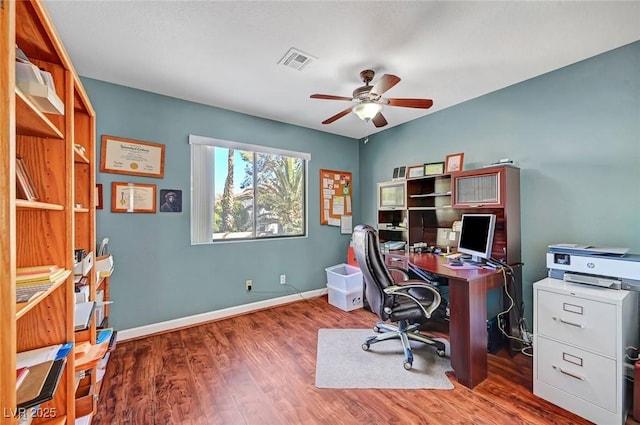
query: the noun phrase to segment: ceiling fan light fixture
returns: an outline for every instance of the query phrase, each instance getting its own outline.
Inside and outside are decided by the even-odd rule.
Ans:
[[[356,105],[352,108],[352,112],[353,112],[361,119],[366,122],[367,122],[374,118],[383,108],[382,104],[371,102],[363,102]]]

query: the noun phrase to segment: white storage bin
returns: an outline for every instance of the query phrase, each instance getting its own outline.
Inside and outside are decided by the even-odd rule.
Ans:
[[[361,288],[349,291],[344,291],[339,288],[334,287],[327,283],[328,291],[328,302],[333,305],[345,311],[349,311],[361,308],[363,307],[363,291],[362,286]]]
[[[363,280],[362,273],[359,268],[344,263],[326,268],[327,280],[329,286],[348,292],[355,290],[360,290],[362,293],[363,285]]]

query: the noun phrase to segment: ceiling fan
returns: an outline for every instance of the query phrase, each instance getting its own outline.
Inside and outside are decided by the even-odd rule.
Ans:
[[[384,106],[396,106],[413,108],[428,109],[433,105],[433,101],[429,99],[395,98],[381,98],[382,94],[397,84],[401,79],[395,75],[385,74],[373,85],[370,84],[375,74],[374,70],[362,70],[360,76],[365,85],[357,88],[353,92],[353,96],[349,97],[320,94],[313,94],[309,97],[316,99],[353,101],[357,104],[344,110],[322,122],[322,124],[329,124],[347,115],[348,113],[353,112],[360,118],[366,122],[372,121],[375,127],[382,127],[389,124],[381,112]]]

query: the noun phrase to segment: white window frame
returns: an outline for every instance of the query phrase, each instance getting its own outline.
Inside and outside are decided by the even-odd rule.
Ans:
[[[243,143],[195,135],[189,135],[189,142],[191,149],[191,244],[211,244],[239,242],[250,242],[271,240],[275,238],[237,238],[226,240],[213,240],[212,235],[215,188],[214,187],[214,148],[219,147],[252,152],[285,156],[303,159],[305,166],[304,201],[304,231],[302,235],[283,236],[276,239],[286,239],[308,237],[308,164],[311,159],[311,154],[259,145]]]

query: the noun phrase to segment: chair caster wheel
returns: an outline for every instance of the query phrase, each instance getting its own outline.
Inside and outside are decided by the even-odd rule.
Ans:
[[[445,357],[446,353],[444,350],[436,350],[437,355],[440,357]]]
[[[405,370],[411,370],[412,367],[412,363],[408,362],[404,362],[403,365]]]
[[[380,331],[380,328],[376,326],[373,326],[373,331],[377,333],[381,332]]]
[[[370,346],[369,344],[365,343],[363,345],[362,343],[361,349],[362,347],[363,351],[368,351]]]

